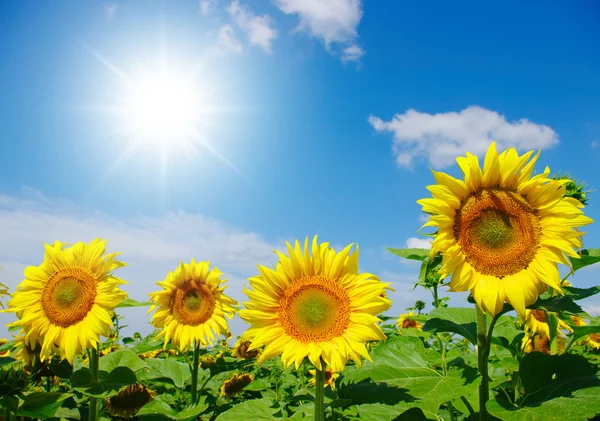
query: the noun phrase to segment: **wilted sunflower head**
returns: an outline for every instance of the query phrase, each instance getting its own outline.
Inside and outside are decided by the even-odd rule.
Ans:
[[[322,360],[336,371],[341,372],[349,358],[361,366],[361,357],[370,358],[364,343],[386,339],[375,316],[390,308],[391,301],[382,294],[389,286],[372,273],[358,273],[358,249],[350,255],[351,244],[338,253],[326,243],[318,244],[316,235],[312,242],[312,256],[309,251],[309,241],[307,237],[303,249],[297,240],[294,248],[288,243],[288,255],[276,251],[279,261],[274,270],[258,265],[259,275],[249,279],[252,290],[244,289],[250,300],[244,303],[247,309],[240,311],[240,317],[252,326],[243,336],[252,341],[249,351],[265,346],[258,360],[259,364],[280,354],[286,367],[294,363],[297,369],[306,357],[320,370]]]
[[[152,325],[161,330],[157,338],[163,337],[165,345],[171,341],[178,346],[181,352],[185,352],[195,343],[203,345],[213,344],[218,338],[214,335],[227,334],[228,330],[226,318],[231,319],[235,311],[233,307],[237,302],[224,294],[226,287],[222,285],[226,280],[220,278],[222,274],[216,267],[209,271],[210,262],[196,262],[193,258],[189,264],[181,262],[180,266],[173,272],[169,272],[165,280],[156,283],[164,289],[148,295],[155,304],[150,308],[149,313],[157,309],[151,320]]]
[[[39,342],[42,346],[40,356],[42,360],[50,355],[52,348],[56,345],[61,357],[72,363],[75,355],[87,348],[95,346],[100,342],[99,336],[108,336],[113,326],[110,313],[115,306],[125,299],[128,295],[118,287],[126,282],[113,276],[112,271],[125,265],[115,259],[118,253],[105,254],[106,241],[96,239],[88,244],[80,242],[70,247],[58,242],[51,245],[45,244],[44,262],[39,266],[30,266],[25,271],[25,278],[17,288],[9,303],[10,311],[15,312],[20,319],[10,325],[24,327],[29,343]]]
[[[410,313],[400,315],[397,321],[397,324],[399,328],[404,328],[402,329],[411,328],[416,328],[414,329],[422,330],[423,324],[418,321],[414,319],[414,313],[413,311],[409,312]]]
[[[522,348],[523,352],[528,353],[535,352],[533,351],[551,354],[550,341],[548,337],[542,334],[537,333],[535,334],[527,334],[523,337],[522,344]],[[558,347],[557,352],[559,354],[564,354],[566,347],[566,337],[559,333],[556,337]]]
[[[477,157],[469,153],[456,159],[464,177],[464,181],[444,173],[432,171],[437,184],[427,187],[434,197],[419,200],[424,212],[431,215],[424,227],[430,226],[438,229],[431,250],[431,257],[441,251],[443,258],[440,274],[442,278],[452,274],[449,285],[452,291],[470,291],[480,308],[492,315],[499,314],[505,302],[509,302],[521,317],[525,318],[525,308],[535,302],[540,294],[550,286],[561,292],[558,262],[570,266],[568,257],[579,258],[575,250],[582,248],[581,233],[576,229],[593,221],[580,210],[583,206],[577,199],[565,196],[565,182],[551,178],[549,168],[532,177],[533,167],[539,155],[530,151],[521,156],[512,147],[498,155],[494,141],[487,150],[482,171]]]
[[[236,394],[242,391],[242,389],[252,382],[254,378],[251,374],[245,373],[240,374],[236,373],[229,379],[224,382],[220,390],[220,396],[225,397],[231,397]]]
[[[333,371],[329,368],[326,368],[324,372],[324,387],[330,386],[331,390],[335,390],[335,382],[339,375],[339,374]],[[313,386],[317,385],[316,384],[316,370],[309,370],[311,377],[308,382]]]
[[[539,334],[546,337],[550,337],[550,327],[547,320],[547,315],[546,311],[537,309],[533,310],[526,309],[525,327],[525,331],[531,334]],[[569,326],[563,321],[559,318],[557,313],[553,313],[558,319],[558,328],[556,334],[559,333],[561,329],[566,330],[571,330]]]
[[[23,368],[18,366],[6,366],[4,367],[0,367],[0,396],[16,395],[24,391],[29,383],[29,377]]]
[[[259,349],[248,350],[251,345],[252,341],[250,340],[240,338],[235,345],[231,356],[238,358],[247,360],[255,358],[260,354],[261,350]]]
[[[105,399],[106,410],[110,415],[125,418],[130,418],[135,416],[140,409],[153,400],[157,393],[140,384],[134,384],[126,387],[112,397]]]

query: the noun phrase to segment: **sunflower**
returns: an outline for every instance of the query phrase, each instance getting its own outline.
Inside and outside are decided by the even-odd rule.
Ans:
[[[339,375],[338,373],[334,372],[329,368],[327,367],[324,372],[324,387],[330,386],[331,390],[335,390],[335,382]],[[309,379],[309,383],[313,386],[317,385],[316,384],[316,370],[308,370],[312,377]]]
[[[113,276],[112,271],[125,265],[115,259],[118,253],[112,253],[105,256],[106,242],[97,238],[88,244],[80,242],[70,247],[57,242],[52,245],[45,244],[45,254],[43,263],[39,266],[31,266],[25,269],[25,278],[17,288],[8,304],[11,310],[21,319],[9,325],[23,327],[29,345],[38,342],[42,345],[40,356],[42,360],[48,358],[54,346],[58,347],[61,358],[65,358],[72,364],[76,354],[87,348],[94,347],[100,342],[99,337],[109,335],[113,326],[109,313],[117,305],[128,295],[117,287],[126,282]]]
[[[591,347],[597,350],[600,350],[600,334],[598,333],[593,333],[589,335],[588,335],[585,342]]]
[[[400,316],[397,322],[399,328],[404,328],[402,329],[410,328],[414,328],[420,330],[422,330],[423,325],[419,322],[418,321],[413,319],[414,315],[413,311],[409,312],[411,313],[400,315]]]
[[[216,359],[214,356],[210,355],[200,356],[200,364],[203,369],[210,368],[216,366]]]
[[[142,385],[138,384],[134,384],[128,386],[112,397],[105,399],[106,411],[111,415],[123,418],[130,418],[136,415],[139,410],[154,399],[156,393]]]
[[[532,310],[526,309],[525,326],[525,331],[531,333],[529,334],[534,334],[538,333],[546,337],[550,337],[550,329],[549,325],[547,321],[547,313],[543,310]],[[570,331],[572,330],[567,324],[558,317],[558,313],[554,313],[558,320],[558,326],[559,332],[561,329]]]
[[[149,313],[157,309],[151,320],[152,325],[161,329],[156,339],[163,337],[165,346],[171,341],[178,346],[181,352],[187,351],[195,342],[203,346],[214,343],[217,339],[214,335],[227,334],[228,330],[226,317],[230,319],[234,316],[234,306],[238,303],[223,293],[226,286],[221,286],[226,280],[219,278],[222,274],[216,267],[209,271],[210,262],[197,262],[193,258],[189,264],[181,262],[180,266],[173,272],[169,272],[165,280],[157,283],[163,290],[149,294],[150,298],[155,304],[150,307]]]
[[[464,175],[464,182],[441,172],[432,171],[437,184],[427,187],[434,197],[418,200],[424,211],[432,216],[424,226],[438,227],[431,249],[431,257],[441,251],[443,258],[440,274],[443,278],[451,274],[450,291],[470,291],[480,308],[492,315],[499,314],[505,301],[511,304],[521,317],[525,317],[525,308],[536,301],[540,293],[546,291],[549,286],[562,293],[558,262],[570,266],[567,256],[575,258],[580,256],[574,251],[582,247],[581,233],[576,228],[594,222],[581,211],[583,205],[575,198],[565,197],[565,181],[551,179],[549,167],[543,173],[530,177],[539,153],[532,157],[533,150],[521,156],[511,147],[498,156],[494,141],[488,149],[482,171],[477,157],[469,153],[464,157],[457,158],[457,162]]]
[[[0,351],[0,357],[7,357],[9,356],[11,351],[10,349],[5,349],[7,350]],[[1,339],[0,340],[0,348],[7,344],[9,342],[8,339],[3,339],[5,338]]]
[[[32,367],[34,362],[37,358],[38,362],[40,358],[41,347],[39,343],[32,343],[28,342],[24,333],[25,332],[20,332],[15,338],[15,346],[16,352],[15,357],[24,364],[25,368],[28,369]],[[53,353],[58,353],[59,351],[53,346]],[[52,354],[50,354],[46,359],[47,362],[49,362]]]
[[[224,382],[220,390],[220,396],[225,397],[231,397],[236,394],[242,391],[242,389],[252,382],[255,378],[250,374],[245,373],[241,374],[236,373],[229,379]]]
[[[259,349],[248,350],[252,342],[251,340],[240,339],[239,338],[237,342],[233,349],[232,356],[238,358],[247,360],[255,358],[261,353]]]
[[[305,241],[304,252],[297,240],[294,248],[287,242],[289,256],[276,252],[280,259],[274,270],[258,265],[260,275],[249,279],[253,290],[244,290],[251,301],[244,303],[247,309],[240,311],[241,318],[251,325],[244,337],[253,341],[248,351],[266,346],[258,359],[259,363],[281,354],[283,363],[287,368],[293,361],[297,369],[307,356],[317,369],[322,369],[321,359],[336,372],[341,372],[349,358],[361,366],[361,356],[371,360],[364,343],[385,339],[385,335],[377,324],[380,320],[375,316],[390,308],[391,301],[381,295],[389,286],[370,273],[358,273],[358,249],[350,255],[351,244],[337,254],[326,242],[319,245],[315,236],[312,243],[312,257],[309,253],[309,239]]]
[[[551,354],[551,350],[549,338],[542,334],[526,334],[522,341],[522,348],[524,353],[530,353],[535,351],[544,353]],[[557,354],[564,354],[566,347],[566,338],[563,334],[558,334],[556,338],[558,346]]]

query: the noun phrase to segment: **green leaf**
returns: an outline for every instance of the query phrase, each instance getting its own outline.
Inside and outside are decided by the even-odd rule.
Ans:
[[[261,391],[265,390],[270,389],[273,387],[270,382],[264,379],[259,378],[251,382],[251,383],[244,387],[244,390],[249,391]]]
[[[147,367],[146,363],[134,352],[130,349],[123,349],[109,354],[100,358],[99,361],[99,369],[107,372],[111,372],[118,367],[127,367],[136,372],[143,368]]]
[[[345,399],[350,399],[357,404],[377,403],[394,406],[396,411],[404,411],[412,407],[417,407],[435,414],[441,404],[467,393],[478,385],[479,377],[468,379],[457,376],[451,376],[445,377],[435,370],[429,367],[425,359],[425,350],[422,342],[419,338],[409,337],[396,337],[378,345],[371,354],[375,364],[366,361],[362,369],[351,367],[346,369],[340,382],[339,397]]]
[[[159,380],[163,382],[172,384],[176,387],[180,389],[191,383],[191,373],[188,365],[171,359],[159,359],[151,358],[145,360],[145,361],[150,370],[140,372],[139,379],[146,380]]]
[[[582,308],[569,296],[556,295],[558,296],[545,298],[540,297],[533,305],[526,307],[529,309],[536,309],[545,310],[551,312],[565,312],[573,314],[579,314],[583,313]]]
[[[574,341],[582,337],[592,334],[596,333],[600,333],[600,326],[571,326],[574,332],[573,333],[573,339]]]
[[[145,307],[150,306],[154,304],[153,302],[141,302],[130,298],[127,298],[124,300],[116,306],[116,308],[120,308],[139,307]]]
[[[407,409],[402,407],[379,404],[362,404],[357,407],[361,421],[418,421],[431,419],[435,420],[439,419],[437,416],[437,412],[424,411],[420,408],[415,407]]]
[[[242,420],[247,421],[268,421],[282,419],[274,417],[274,414],[280,410],[277,408],[271,408],[275,402],[270,398],[262,398],[260,399],[256,399],[243,402],[220,414],[215,421],[238,421]]]
[[[408,259],[413,260],[422,261],[429,256],[430,252],[428,249],[418,248],[411,248],[401,249],[387,248],[387,250],[396,255]]]
[[[199,403],[199,404],[187,407],[180,411],[176,412],[175,419],[178,421],[189,421],[198,418],[199,415],[206,411],[208,404],[203,403]]]
[[[599,293],[600,293],[600,286],[594,286],[586,289],[571,287],[562,287],[562,288],[566,295],[570,296],[574,300],[579,300],[583,299],[588,298]]]
[[[576,271],[584,267],[592,265],[596,263],[600,262],[600,249],[583,249],[580,253],[581,258],[575,258],[569,257],[573,266],[573,270]]]
[[[569,396],[555,398],[528,406],[521,407],[517,407],[503,400],[497,399],[488,401],[486,407],[490,414],[502,420],[509,421],[587,421],[600,414],[600,387],[590,387],[584,389],[576,390]]]
[[[135,374],[129,367],[117,367],[109,373],[105,371],[99,371],[99,380],[94,380],[90,371],[88,368],[82,368],[74,372],[71,378],[71,384],[74,389],[86,395],[101,398],[109,397],[117,393],[123,387],[136,383],[137,379]]]
[[[37,392],[35,392],[25,396],[24,401],[17,412],[17,415],[27,417],[44,419],[53,417],[55,413],[65,400],[73,396],[72,394]]]
[[[434,310],[429,314],[429,318],[423,328],[424,331],[457,333],[476,346],[477,343],[477,328],[476,311],[472,308],[451,308],[438,308]]]

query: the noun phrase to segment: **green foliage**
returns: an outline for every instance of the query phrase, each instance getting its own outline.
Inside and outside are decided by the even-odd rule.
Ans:
[[[575,258],[569,257],[570,260],[573,266],[573,270],[576,271],[580,269],[594,264],[600,262],[600,249],[583,249],[580,253],[580,258]]]
[[[401,249],[387,248],[387,250],[396,255],[408,259],[413,260],[422,261],[429,256],[429,250],[420,248],[411,248]]]

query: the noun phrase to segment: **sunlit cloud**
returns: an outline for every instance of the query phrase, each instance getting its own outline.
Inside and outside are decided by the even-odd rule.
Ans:
[[[376,131],[393,134],[393,142],[392,146],[398,166],[410,167],[417,158],[425,158],[433,167],[442,168],[453,164],[457,156],[464,155],[466,151],[479,156],[483,156],[492,140],[497,141],[499,149],[513,147],[521,151],[555,146],[559,142],[557,133],[549,126],[532,122],[525,118],[511,122],[497,112],[477,106],[470,106],[459,112],[448,112],[433,114],[424,113],[411,109],[403,114],[396,114],[387,122],[376,116],[371,116],[367,119]]]
[[[246,33],[248,44],[258,46],[268,53],[271,53],[272,42],[277,38],[278,32],[272,28],[272,18],[267,15],[260,16],[256,16],[246,5],[240,4],[239,0],[233,0],[230,4],[227,9],[237,26]]]

